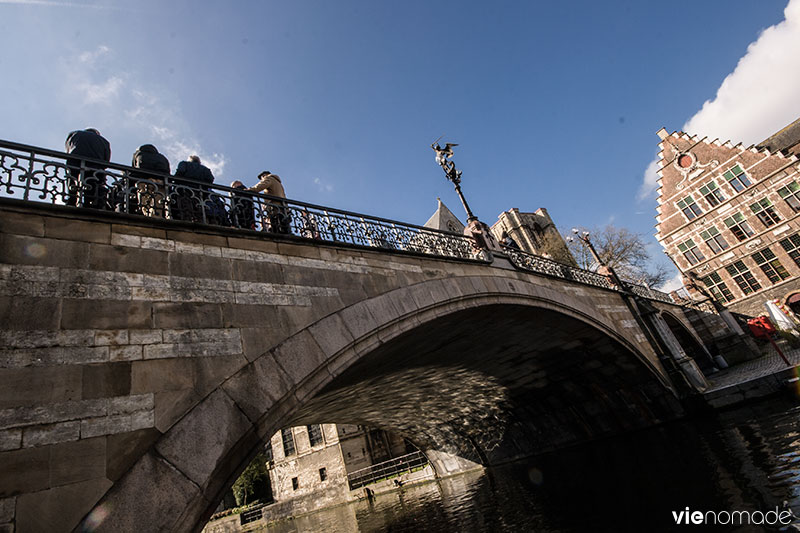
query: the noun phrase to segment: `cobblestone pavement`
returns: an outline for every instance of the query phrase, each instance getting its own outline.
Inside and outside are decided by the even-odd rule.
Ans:
[[[706,393],[726,387],[742,383],[787,369],[787,365],[771,345],[768,345],[762,349],[765,356],[730,367],[708,377],[710,387],[705,391]],[[778,342],[779,347],[790,362],[794,365],[800,364],[800,348],[792,349],[784,342]]]

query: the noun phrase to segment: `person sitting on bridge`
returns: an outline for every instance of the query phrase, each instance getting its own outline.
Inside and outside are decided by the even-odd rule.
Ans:
[[[291,217],[285,203],[279,200],[268,200],[267,203],[270,231],[277,233],[287,234],[291,233],[290,225],[291,223]],[[259,174],[259,183],[247,190],[254,192],[263,192],[267,195],[277,198],[286,199],[285,191],[279,176],[268,171],[264,171]]]
[[[111,154],[110,143],[94,128],[87,128],[69,133],[65,142],[65,149],[68,154],[79,157],[67,158],[67,188],[65,196],[65,205],[77,206],[80,200],[81,207],[89,207],[99,209],[107,209],[107,198],[106,175],[103,170],[107,167],[98,161],[110,162]],[[82,158],[92,159],[97,161],[86,161]]]
[[[192,155],[185,161],[179,163],[175,173],[174,187],[170,194],[170,211],[172,219],[196,222],[201,222],[203,218],[202,206],[204,199],[204,188],[202,184],[213,184],[214,177],[210,169],[201,163],[199,156]],[[177,179],[181,177],[187,179]]]
[[[136,186],[138,190],[138,203],[142,213],[147,216],[163,218],[164,214],[164,201],[165,193],[163,176],[158,174],[143,172],[132,172],[130,176],[137,179]],[[132,167],[144,170],[150,170],[162,174],[170,174],[170,165],[168,160],[163,154],[159,153],[156,147],[151,144],[146,144],[139,147],[133,155]]]

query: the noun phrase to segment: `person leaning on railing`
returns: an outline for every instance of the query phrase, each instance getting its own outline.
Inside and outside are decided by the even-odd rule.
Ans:
[[[285,202],[268,200],[267,203],[270,231],[277,233],[290,234],[291,217],[286,206]],[[268,195],[279,198],[286,198],[285,191],[279,176],[273,174],[269,171],[263,171],[258,175],[259,181],[255,186],[246,189],[253,192],[263,192]]]
[[[142,214],[153,217],[164,218],[165,193],[163,177],[158,174],[143,172],[131,172],[131,177],[136,178],[136,187],[138,191],[138,204]],[[156,147],[151,144],[146,144],[139,147],[133,155],[132,167],[143,170],[149,170],[164,174],[170,174],[170,165],[168,160],[163,154],[159,153]]]
[[[196,222],[203,222],[203,207],[204,195],[199,182],[205,184],[213,184],[214,176],[209,168],[201,164],[199,156],[193,154],[185,161],[181,161],[176,169],[173,189],[170,193],[170,214],[173,219]],[[181,176],[188,180],[180,180]]]
[[[110,161],[111,151],[109,142],[95,128],[87,128],[69,133],[65,142],[65,150],[68,154],[79,157],[67,158],[67,187],[64,200],[66,205],[88,207],[99,209],[107,209],[107,194],[105,166],[94,162],[84,161],[80,158],[87,158],[103,161]]]

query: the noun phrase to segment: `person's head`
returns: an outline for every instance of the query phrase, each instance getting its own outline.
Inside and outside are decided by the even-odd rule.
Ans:
[[[244,186],[244,185],[241,181],[237,180],[235,180],[229,185],[233,188],[243,188]]]
[[[93,133],[97,135],[100,135],[100,132],[95,128],[85,128],[85,131]]]
[[[264,171],[263,171],[258,175],[258,179],[262,179],[271,175],[271,172],[266,170]]]
[[[200,157],[196,155],[192,155],[188,157],[188,161],[193,162],[199,164],[201,163]]]

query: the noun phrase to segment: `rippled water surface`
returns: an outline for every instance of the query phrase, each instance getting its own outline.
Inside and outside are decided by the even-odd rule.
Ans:
[[[660,531],[709,530],[704,526],[676,525],[671,513],[689,508],[694,511],[769,511],[786,501],[795,514],[800,514],[800,404],[780,398],[723,413],[713,418],[693,419],[511,465],[442,480],[376,497],[373,502],[362,501],[271,524],[265,531],[386,532],[609,531]],[[776,531],[752,526],[717,528],[721,531]]]

